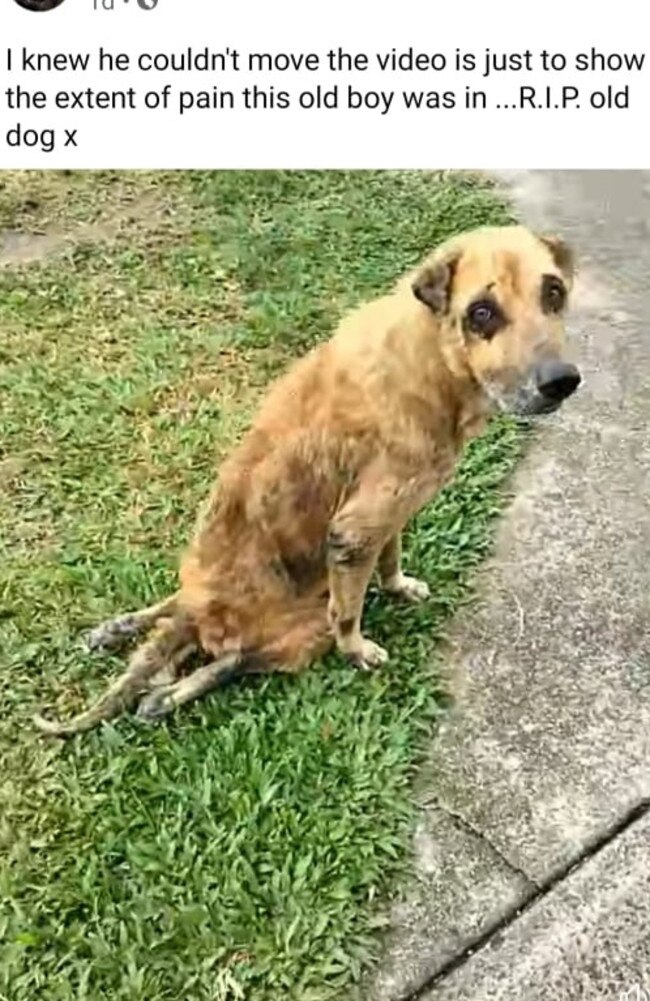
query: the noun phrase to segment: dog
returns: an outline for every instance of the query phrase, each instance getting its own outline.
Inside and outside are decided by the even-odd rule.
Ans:
[[[298,672],[333,646],[356,667],[369,671],[385,663],[389,654],[361,631],[364,598],[374,572],[387,593],[416,603],[427,599],[429,588],[402,571],[400,536],[405,524],[449,481],[466,441],[480,433],[492,413],[503,412],[530,418],[555,411],[579,386],[582,374],[567,357],[565,318],[575,270],[572,252],[562,240],[513,225],[464,232],[440,246],[384,296],[360,306],[341,321],[333,336],[300,359],[272,386],[248,432],[224,463],[181,562],[179,591],[158,604],[100,625],[89,637],[93,648],[110,648],[153,631],[133,653],[127,670],[94,706],[64,724],[37,717],[38,728],[49,734],[68,737],[135,707],[145,720],[157,720],[235,677],[258,672]],[[197,651],[204,660],[188,674],[182,668]]]

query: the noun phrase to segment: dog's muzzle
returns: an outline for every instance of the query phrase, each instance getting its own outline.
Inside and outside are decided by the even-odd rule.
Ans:
[[[537,388],[544,400],[558,405],[566,399],[576,391],[581,382],[581,375],[577,368],[572,364],[556,360],[541,363],[537,368],[535,374]]]
[[[488,397],[500,411],[524,418],[548,414],[557,410],[565,400],[575,392],[582,380],[579,370],[573,364],[557,359],[543,359],[529,368],[523,380],[513,387],[504,388],[499,379],[488,379],[483,382],[483,387]]]
[[[558,409],[564,401],[574,393],[582,381],[579,370],[573,364],[557,359],[546,359],[537,363],[529,370],[525,379],[514,391],[503,394],[490,387],[488,392],[497,403],[501,410],[525,418],[538,416],[552,413]]]

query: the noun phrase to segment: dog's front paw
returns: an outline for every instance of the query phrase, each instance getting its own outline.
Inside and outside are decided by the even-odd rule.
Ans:
[[[388,652],[384,648],[370,640],[363,638],[360,649],[345,653],[346,659],[354,666],[361,670],[368,671],[378,668],[387,662],[389,658]]]
[[[384,589],[389,593],[412,603],[419,603],[428,599],[431,594],[429,587],[426,582],[413,577],[400,574],[398,577],[384,584]]]

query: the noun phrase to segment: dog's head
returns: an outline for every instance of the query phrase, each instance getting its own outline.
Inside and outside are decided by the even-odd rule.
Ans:
[[[457,366],[470,373],[492,403],[500,410],[522,416],[547,413],[557,409],[577,388],[582,378],[577,368],[566,358],[565,315],[573,278],[573,259],[569,248],[557,237],[539,236],[518,225],[498,228],[487,228],[463,234],[438,249],[422,266],[411,285],[414,295],[437,316],[447,351],[452,351]]]

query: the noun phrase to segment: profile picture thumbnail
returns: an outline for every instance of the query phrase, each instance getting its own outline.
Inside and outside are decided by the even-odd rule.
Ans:
[[[36,12],[49,11],[61,5],[65,0],[14,0],[18,5],[24,9]]]

